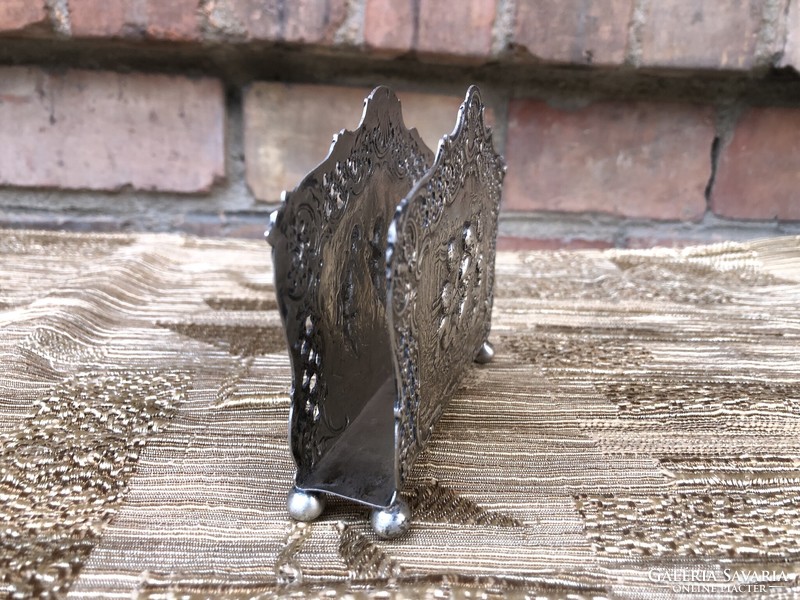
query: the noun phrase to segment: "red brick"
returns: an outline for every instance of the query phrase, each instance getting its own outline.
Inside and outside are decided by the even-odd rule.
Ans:
[[[38,69],[15,67],[0,69],[0,185],[78,189],[113,190],[127,186],[138,189],[183,192],[207,191],[224,173],[224,135],[225,119],[223,91],[219,81],[207,78],[192,80],[184,77],[83,71],[69,71],[60,75],[52,75]]]
[[[336,33],[343,23],[347,14],[347,0],[327,0],[323,2],[311,0],[294,0],[290,2],[284,2],[286,9],[286,15],[282,32],[282,40],[290,42],[313,43],[323,42],[331,43],[334,39]]]
[[[496,12],[496,0],[464,0],[453,4],[436,0],[368,0],[365,11],[365,41],[368,47],[382,53],[398,54],[414,50],[424,54],[461,56],[466,57],[486,57],[491,53],[493,28]]]
[[[456,2],[444,2],[440,0],[411,0],[412,2],[419,1],[420,9],[419,31],[416,49],[422,53],[449,55],[485,57],[491,53],[492,43],[492,33],[496,11],[496,0],[460,0]]]
[[[223,34],[242,36],[249,40],[280,41],[314,44],[332,44],[338,29],[343,24],[347,14],[347,0],[328,0],[324,2],[313,0],[267,0],[211,0],[203,8],[210,27]]]
[[[732,139],[722,150],[711,198],[711,206],[714,213],[724,217],[750,219],[800,220],[800,108],[752,108],[745,113],[736,126]]]
[[[89,37],[93,36],[106,37],[113,37],[122,35],[126,26],[130,31],[143,30],[146,26],[144,14],[136,14],[128,15],[129,0],[69,0],[70,24],[72,34],[77,37]]]
[[[395,0],[367,0],[365,11],[365,21],[364,30],[365,42],[368,47],[378,53],[391,54],[399,54],[410,51],[414,47],[415,27],[415,12],[411,1]]]
[[[177,41],[183,41],[197,39],[200,33],[197,10],[197,0],[171,0],[167,2],[160,0],[69,0],[71,31],[75,37],[144,37]]]
[[[672,0],[649,2],[641,39],[641,66],[745,70],[751,68],[754,63],[759,30],[765,3],[770,0],[742,0],[733,4],[729,2],[698,2],[694,0]]]
[[[46,24],[48,17],[47,7],[44,0],[2,0],[0,3],[0,32],[9,32],[22,30],[34,26]]]
[[[363,101],[372,89],[332,86],[306,85],[289,85],[277,83],[255,83],[247,90],[244,102],[245,153],[247,168],[247,180],[251,190],[258,200],[277,203],[282,190],[295,188],[305,174],[326,157],[333,135],[344,129],[354,129],[358,125],[363,107]],[[411,92],[398,92],[407,127],[416,127],[424,141],[435,150],[442,135],[452,130],[463,97]],[[487,123],[492,124],[494,116],[493,111],[487,110]]]
[[[197,7],[197,0],[171,0],[167,2],[160,0],[150,0],[147,5],[147,32],[149,37],[176,41],[193,40],[199,37],[200,32]]]
[[[599,240],[573,239],[575,238],[563,239],[545,238],[547,239],[502,236],[497,239],[497,250],[502,251],[541,250],[574,249],[606,249],[614,247],[611,242]]]
[[[599,0],[593,3],[582,0],[561,0],[545,2],[524,1],[518,2],[514,38],[515,45],[522,47],[538,59],[552,62],[616,65],[624,63],[628,32],[628,27],[633,7],[633,0]]]
[[[517,100],[510,103],[507,151],[508,170],[504,208],[513,211],[553,211],[610,213],[619,216],[673,220],[697,220],[703,216],[706,206],[704,191],[710,176],[710,150],[715,136],[710,108],[678,104],[630,103],[599,103],[577,110],[555,109],[539,101]]]

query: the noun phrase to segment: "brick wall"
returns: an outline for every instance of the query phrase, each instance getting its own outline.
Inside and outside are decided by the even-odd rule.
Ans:
[[[466,0],[456,3],[420,0],[5,0],[0,3],[0,225],[80,229],[180,230],[209,235],[260,236],[282,189],[290,188],[324,156],[333,133],[357,125],[363,98],[375,84],[388,83],[398,91],[406,119],[432,147],[450,129],[467,83],[479,82],[489,103],[489,119],[509,166],[501,222],[502,248],[676,245],[800,232],[800,0],[745,0],[712,4],[695,0],[548,0]]]

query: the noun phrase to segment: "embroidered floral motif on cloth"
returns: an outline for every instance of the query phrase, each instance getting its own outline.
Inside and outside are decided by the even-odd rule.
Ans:
[[[0,595],[85,598],[330,597],[594,597],[664,598],[683,591],[716,598],[800,593],[800,237],[678,250],[499,253],[492,337],[498,355],[490,366],[473,368],[412,471],[406,495],[415,516],[408,536],[386,543],[373,536],[363,508],[335,501],[317,523],[290,523],[284,506],[294,467],[287,446],[289,365],[273,291],[268,247],[258,242],[201,240],[169,235],[84,235],[0,231],[0,369]]]

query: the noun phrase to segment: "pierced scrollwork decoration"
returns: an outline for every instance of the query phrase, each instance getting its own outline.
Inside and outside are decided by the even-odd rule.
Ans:
[[[373,507],[372,526],[380,536],[393,537],[406,531],[411,517],[399,493],[413,461],[426,442],[442,410],[472,361],[487,362],[494,353],[488,341],[492,303],[497,220],[505,166],[484,123],[484,107],[477,87],[469,88],[452,133],[441,139],[435,158],[414,129],[405,128],[398,99],[388,88],[378,87],[367,97],[359,128],[336,135],[326,159],[306,176],[295,190],[284,195],[282,205],[272,216],[267,238],[273,248],[276,295],[287,338],[292,368],[290,446],[297,468],[294,487],[289,494],[289,513],[297,520],[312,520],[321,514],[328,493]]]

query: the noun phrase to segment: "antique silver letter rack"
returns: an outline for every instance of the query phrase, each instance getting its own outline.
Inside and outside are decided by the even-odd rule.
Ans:
[[[326,493],[372,507],[371,523],[377,535],[388,539],[407,531],[412,516],[399,491],[447,402],[472,362],[486,363],[494,354],[488,341],[493,293],[497,222],[505,165],[484,122],[484,106],[478,88],[472,85],[459,111],[454,131],[441,139],[435,156],[415,131],[404,126],[399,99],[387,87],[378,87],[366,98],[362,119],[356,131],[343,131],[335,136],[328,155],[292,192],[284,193],[281,207],[271,215],[267,238],[272,247],[277,298],[286,333],[292,370],[291,409],[289,423],[290,448],[297,466],[295,485],[289,493],[288,511],[295,520],[310,521],[322,514]]]

